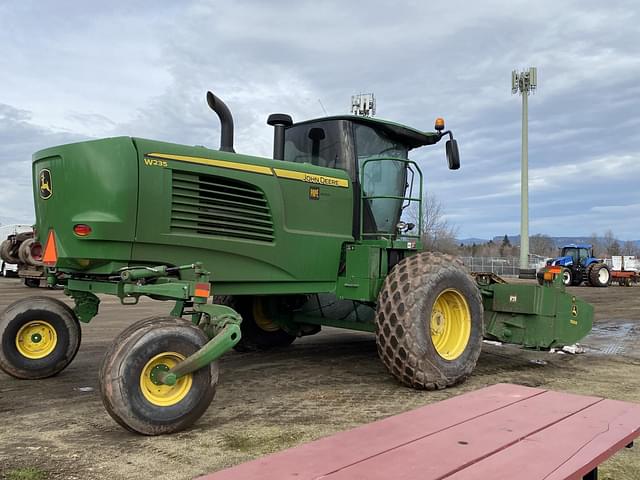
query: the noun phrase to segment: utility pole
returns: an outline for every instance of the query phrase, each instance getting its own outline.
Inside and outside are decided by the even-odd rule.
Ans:
[[[518,73],[516,70],[512,70],[512,94],[520,93],[522,97],[522,139],[521,162],[521,218],[520,241],[520,270],[529,270],[529,264],[528,260],[529,250],[528,205],[528,97],[530,92],[534,92],[537,87],[537,69],[531,66],[528,71],[522,71]]]

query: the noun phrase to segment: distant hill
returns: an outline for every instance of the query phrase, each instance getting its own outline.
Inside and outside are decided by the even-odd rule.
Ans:
[[[487,243],[490,240],[488,239],[475,238],[471,237],[471,238],[458,239],[456,240],[458,244],[468,245],[472,245],[474,244],[479,245]]]

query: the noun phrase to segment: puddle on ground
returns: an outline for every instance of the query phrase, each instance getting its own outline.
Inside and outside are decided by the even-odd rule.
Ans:
[[[590,333],[581,343],[585,348],[588,353],[608,355],[620,355],[631,356],[640,358],[640,322],[627,321],[621,320],[620,321],[598,322],[594,325]]]

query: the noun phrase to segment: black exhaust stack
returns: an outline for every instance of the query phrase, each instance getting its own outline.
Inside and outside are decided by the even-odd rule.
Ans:
[[[285,129],[293,124],[291,116],[284,114],[270,114],[267,120],[267,124],[274,127],[274,137],[273,158],[277,160],[284,160],[285,130]]]
[[[235,153],[233,146],[234,128],[234,124],[232,115],[228,107],[221,99],[217,97],[209,90],[206,95],[207,102],[209,106],[219,117],[221,124],[221,137],[219,150],[227,152]]]

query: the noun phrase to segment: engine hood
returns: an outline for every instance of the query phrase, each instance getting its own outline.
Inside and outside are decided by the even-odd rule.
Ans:
[[[564,257],[560,257],[556,258],[553,262],[553,265],[560,266],[568,266],[573,264],[573,258],[570,256],[566,256]]]

